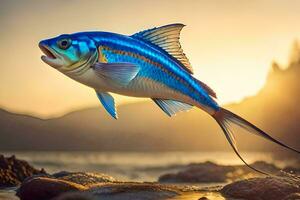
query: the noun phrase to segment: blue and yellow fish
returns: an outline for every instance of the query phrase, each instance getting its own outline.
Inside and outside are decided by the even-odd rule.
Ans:
[[[44,62],[71,78],[94,89],[100,101],[109,114],[116,119],[117,115],[114,99],[109,93],[115,93],[128,96],[151,98],[167,115],[172,116],[181,111],[185,111],[190,109],[194,106],[203,110],[213,117],[221,127],[227,139],[235,152],[244,163],[250,167],[240,155],[236,146],[231,125],[235,124],[253,133],[294,151],[298,151],[276,140],[249,122],[233,113],[219,106],[215,100],[216,96],[215,92],[208,86],[193,76],[193,70],[189,61],[183,51],[179,42],[180,33],[184,25],[182,24],[172,24],[155,28],[136,33],[130,36],[107,32],[82,32],[71,34],[64,34],[54,38],[44,40],[39,43],[39,47],[45,54],[41,58]]]

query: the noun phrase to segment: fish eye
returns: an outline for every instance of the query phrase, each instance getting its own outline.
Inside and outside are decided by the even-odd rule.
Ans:
[[[70,47],[71,43],[71,39],[67,38],[64,38],[60,40],[57,42],[58,47],[64,50]]]

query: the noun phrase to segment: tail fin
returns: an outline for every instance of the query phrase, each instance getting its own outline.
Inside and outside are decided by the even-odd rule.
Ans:
[[[257,127],[239,116],[223,108],[219,108],[221,109],[213,115],[214,119],[215,119],[222,129],[228,141],[239,158],[250,168],[254,170],[263,174],[268,175],[268,174],[252,167],[242,158],[238,151],[235,141],[234,135],[231,126],[233,124],[237,125],[242,128],[245,129],[251,133],[262,137],[277,144],[295,152],[300,153],[299,151],[293,148],[286,145],[275,139]]]

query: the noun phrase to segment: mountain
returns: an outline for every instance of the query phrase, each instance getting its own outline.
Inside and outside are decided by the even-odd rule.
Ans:
[[[11,113],[0,109],[0,150],[100,150],[104,151],[113,150],[132,150],[151,151],[174,150],[231,150],[221,130],[213,119],[205,113],[197,109],[185,113],[181,113],[172,118],[167,117],[152,101],[123,105],[118,108],[120,119],[114,120],[107,114],[101,106],[75,111],[61,117],[45,120],[25,115]],[[264,87],[255,96],[249,97],[239,103],[227,105],[225,107],[247,119],[278,139],[300,150],[300,109],[298,105],[300,98],[300,60],[294,58],[287,69],[283,69],[274,62]],[[238,138],[242,143],[241,150],[261,150],[270,149],[263,140],[259,140],[255,137],[249,137],[245,134],[238,134],[242,138]]]
[[[183,113],[173,118],[167,117],[153,102],[141,102],[120,106],[119,110],[120,120],[113,120],[100,106],[95,108],[90,108],[70,113],[62,117],[48,120],[43,120],[33,117],[13,114],[5,111],[0,111],[0,125],[1,129],[0,140],[0,149],[7,150],[22,150],[26,149],[31,150],[109,150],[181,150],[188,149],[193,145],[196,150],[199,142],[187,145],[189,138],[196,137],[200,139],[200,132],[207,132],[211,129],[208,125],[207,131],[200,127],[198,121],[207,121],[213,127],[217,128],[217,125],[204,114],[194,109],[188,113]],[[211,147],[207,144],[207,148]],[[194,120],[194,116],[197,116]],[[220,140],[222,142],[224,138]]]

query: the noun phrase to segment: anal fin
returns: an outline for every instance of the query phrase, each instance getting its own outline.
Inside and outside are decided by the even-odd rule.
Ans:
[[[174,100],[164,99],[159,99],[153,98],[152,100],[170,117],[176,115],[176,113],[183,111],[185,111],[189,110],[194,106],[185,103]]]

